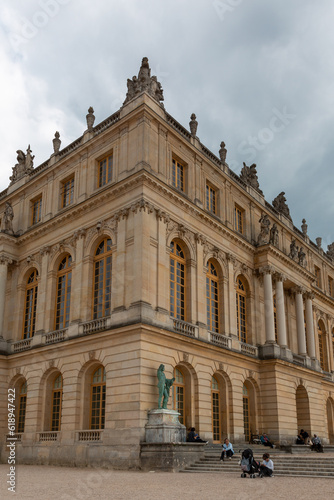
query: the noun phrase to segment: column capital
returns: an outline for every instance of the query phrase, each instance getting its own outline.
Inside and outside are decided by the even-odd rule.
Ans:
[[[275,272],[275,270],[273,266],[267,265],[268,266],[263,266],[258,269],[258,273],[261,275],[269,274],[273,275]]]
[[[301,286],[296,286],[292,288],[291,287],[291,292],[296,295],[299,294],[304,295],[302,294],[306,293],[306,289]]]
[[[283,282],[283,283],[287,280],[287,276],[282,273],[278,272],[275,272],[274,276],[275,280],[276,281]]]
[[[43,256],[49,254],[51,250],[51,247],[49,246],[43,246],[39,251],[41,256]]]
[[[0,257],[0,263],[1,265],[5,265],[7,266],[13,263],[13,259],[11,259],[8,255],[4,254],[1,254]]]
[[[303,293],[305,294],[304,295],[305,299],[308,299],[312,301],[314,299],[315,295],[313,292],[307,291]]]

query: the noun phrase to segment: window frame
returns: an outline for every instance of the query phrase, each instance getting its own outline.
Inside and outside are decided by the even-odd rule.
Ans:
[[[112,286],[112,253],[112,240],[109,236],[105,236],[99,243],[96,247],[94,256],[93,277],[93,283],[92,306],[92,318],[97,319],[105,317],[111,314]],[[102,316],[98,316],[98,311],[95,312],[95,308],[99,307],[99,303],[95,304],[96,296],[98,299],[100,288],[96,288],[96,279],[97,263],[101,263],[99,262],[104,261],[103,268],[102,291]],[[105,284],[108,278],[107,273],[108,260],[110,257],[110,284],[109,305],[109,309],[106,314],[106,288]],[[106,249],[100,256],[96,255],[98,250],[103,242]],[[109,248],[110,246],[110,250],[108,250],[108,241],[110,241]],[[100,279],[98,283],[100,283]]]
[[[185,426],[185,404],[186,400],[185,397],[186,393],[185,374],[180,367],[174,367],[174,375],[175,381],[173,384],[173,409],[180,413],[179,418],[179,422]],[[177,371],[181,374],[182,378],[182,383],[178,381]],[[183,404],[179,405],[180,400],[179,396],[182,395],[182,403]]]
[[[55,315],[54,328],[56,331],[61,330],[68,327],[70,322],[71,298],[72,276],[72,256],[69,254],[67,254],[59,261],[56,279],[56,292],[55,311]],[[61,291],[62,287],[60,281],[60,279],[65,276],[65,295],[63,300],[58,301],[58,296],[62,297],[62,294],[59,294],[59,290]],[[61,325],[60,323],[60,313],[58,316],[58,311],[62,310],[57,306],[61,301],[64,305],[63,314],[63,320]],[[61,265],[66,259],[66,264],[65,268],[61,270],[59,269]],[[68,320],[66,320],[67,314],[68,316]],[[68,263],[69,259],[71,261]]]
[[[214,262],[210,258],[207,265],[206,282],[206,306],[207,326],[210,332],[219,333],[220,329],[220,311],[219,296],[220,292],[219,287],[219,277],[218,270]],[[215,298],[213,298],[212,287],[212,283],[215,283]],[[210,270],[211,265],[214,269],[216,274],[211,274]],[[214,315],[217,320],[214,321],[212,312],[214,307]],[[217,325],[213,326],[214,322]]]
[[[74,172],[73,174],[68,177],[67,177],[60,182],[60,209],[64,209],[74,204],[74,200],[75,178]],[[70,183],[71,183],[67,189],[66,185]],[[67,202],[67,196],[69,193],[69,198]]]
[[[176,189],[182,192],[182,193],[186,193],[186,164],[173,155],[172,157],[171,174],[171,185]],[[181,171],[181,176],[180,174]]]
[[[178,320],[185,321],[187,317],[186,298],[186,279],[187,275],[186,266],[187,262],[184,247],[179,243],[177,239],[173,239],[170,244],[171,252],[170,250],[169,269],[169,292],[170,312],[170,316]],[[177,256],[177,247],[179,247],[184,257]],[[174,310],[174,315],[172,312],[172,296],[174,302],[173,306]],[[174,278],[172,281],[172,266],[174,270],[173,273]],[[180,314],[177,313],[178,309],[180,309]],[[172,244],[174,244],[174,248],[172,251]],[[179,294],[180,298],[177,298]],[[181,306],[183,301],[183,307]]]
[[[105,427],[105,420],[106,398],[106,372],[104,366],[98,366],[93,372],[91,376],[90,397],[89,420],[89,430],[103,430]],[[98,401],[99,406],[97,411],[99,411],[98,416],[93,415],[93,403],[94,388],[97,388],[100,387],[100,392],[96,391],[95,392],[99,397],[97,401],[97,398],[94,402]],[[94,381],[95,374],[101,369],[101,381],[95,382]],[[95,421],[93,422],[96,418],[97,420],[97,424]],[[95,411],[97,407],[96,406],[94,409]]]
[[[245,210],[237,204],[235,204],[234,207],[234,227],[235,231],[242,235],[246,234],[245,233]]]
[[[237,334],[239,341],[244,342],[242,343],[247,343],[248,338],[247,317],[247,290],[245,280],[240,276],[237,277],[236,296],[236,308],[237,330]],[[243,302],[244,318],[244,328],[242,328],[242,324],[240,316],[240,302]],[[244,289],[243,291],[240,287],[239,281],[240,281]]]
[[[214,187],[211,183],[207,181],[206,183],[205,198],[205,206],[207,211],[214,215],[217,215],[218,211],[218,189]]]
[[[32,200],[31,201],[31,217],[30,222],[32,227],[42,221],[42,194]],[[36,215],[37,213],[37,217],[35,217]]]
[[[114,169],[114,158],[113,151],[110,152],[103,157],[97,160],[97,167],[96,180],[97,180],[96,184],[98,189],[103,187],[111,183],[113,179]],[[104,171],[104,165],[101,164],[106,161]],[[103,178],[106,180],[103,182]]]
[[[36,268],[30,272],[28,277],[26,281],[25,292],[24,311],[23,315],[22,336],[22,340],[34,337],[36,325],[37,308],[38,290],[38,286],[39,276]],[[30,284],[29,281],[32,278],[33,280]]]
[[[59,373],[54,377],[52,385],[51,404],[51,414],[50,427],[50,431],[57,432],[61,430],[61,421],[62,409],[63,387],[63,380],[62,375]],[[61,383],[60,387],[54,387],[58,379],[60,379]],[[58,409],[56,408],[58,404]]]

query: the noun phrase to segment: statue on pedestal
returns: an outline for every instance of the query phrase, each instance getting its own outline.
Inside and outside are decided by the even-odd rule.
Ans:
[[[175,380],[175,378],[170,379],[166,379],[166,376],[164,372],[165,367],[162,363],[157,370],[158,384],[157,384],[159,391],[158,407],[159,409],[164,408],[162,409],[167,409],[167,405],[170,393],[170,389],[173,384]]]
[[[4,232],[11,234],[13,234],[13,226],[12,222],[14,217],[14,214],[12,206],[10,203],[11,202],[6,202],[4,214]]]
[[[271,223],[270,222],[268,215],[264,213],[263,212],[259,221],[261,225],[261,229],[259,234],[257,243],[260,245],[267,244],[269,240],[269,228]]]

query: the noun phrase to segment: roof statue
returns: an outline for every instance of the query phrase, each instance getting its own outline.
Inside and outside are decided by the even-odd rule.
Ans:
[[[242,168],[240,176],[241,180],[255,189],[261,194],[263,195],[262,191],[259,187],[258,177],[257,175],[256,164],[252,164],[249,168],[243,161],[243,168]]]
[[[26,151],[25,155],[22,150],[16,150],[17,156],[17,163],[12,169],[12,176],[10,176],[11,185],[12,184],[20,179],[25,175],[30,173],[33,169],[33,160],[35,156],[30,154],[32,153],[29,145]]]
[[[138,95],[143,92],[147,92],[148,94],[162,105],[163,104],[159,102],[164,100],[162,87],[156,76],[151,76],[151,70],[149,66],[148,59],[147,57],[144,57],[138,74],[138,77],[134,76],[130,79],[127,80],[127,91],[126,98],[123,104],[124,105]]]
[[[222,163],[223,163],[224,166],[226,164],[226,160],[227,150],[225,146],[226,146],[224,141],[222,141],[220,145],[219,155]]]
[[[196,115],[193,113],[192,112],[190,119],[192,120],[189,123],[189,125],[191,133],[192,136],[195,137],[197,132],[198,123],[196,119]]]
[[[60,134],[57,130],[55,133],[55,136],[53,140],[53,144],[54,154],[57,155],[59,154],[60,147],[61,145]]]
[[[282,214],[291,221],[293,221],[292,220],[288,206],[286,203],[285,192],[281,192],[273,201],[272,204],[275,209],[280,213]]]
[[[261,217],[259,220],[261,227],[260,233],[259,233],[257,242],[259,246],[260,245],[266,244],[269,242],[270,222],[268,215],[264,213],[262,213]]]
[[[327,246],[328,249],[327,254],[333,261],[334,259],[334,242]]]

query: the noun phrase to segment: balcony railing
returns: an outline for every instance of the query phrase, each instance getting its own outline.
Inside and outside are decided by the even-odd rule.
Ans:
[[[17,342],[14,342],[12,345],[13,352],[16,353],[27,350],[31,348],[32,340],[32,338],[28,338]]]
[[[304,356],[303,356],[293,353],[293,363],[297,364],[301,366],[304,366],[305,364],[305,360]]]
[[[77,434],[77,441],[85,442],[94,441],[101,441],[103,432],[102,430],[88,430],[86,431],[78,431]]]
[[[243,354],[246,354],[254,357],[258,357],[258,349],[257,347],[246,343],[240,342],[240,349]]]
[[[224,347],[228,349],[231,349],[231,346],[232,342],[230,337],[224,336],[224,335],[213,332],[210,331],[210,339],[211,343],[212,343],[219,346]]]
[[[67,329],[64,329],[60,330],[54,331],[44,335],[43,336],[45,344],[51,344],[59,342],[65,340],[66,336]]]
[[[43,442],[56,441],[58,440],[58,432],[54,432],[50,431],[52,432],[43,432],[39,433],[38,438],[39,442]]]
[[[81,325],[83,329],[83,334],[88,335],[96,332],[105,330],[107,327],[107,317],[102,317],[104,318],[100,318],[82,323]]]
[[[195,338],[197,337],[196,333],[197,327],[191,324],[184,321],[173,318],[173,327],[176,332],[181,333],[190,337]]]
[[[12,441],[21,442],[21,440],[22,434],[20,433],[16,433],[12,435],[8,434],[6,436],[6,441]]]

